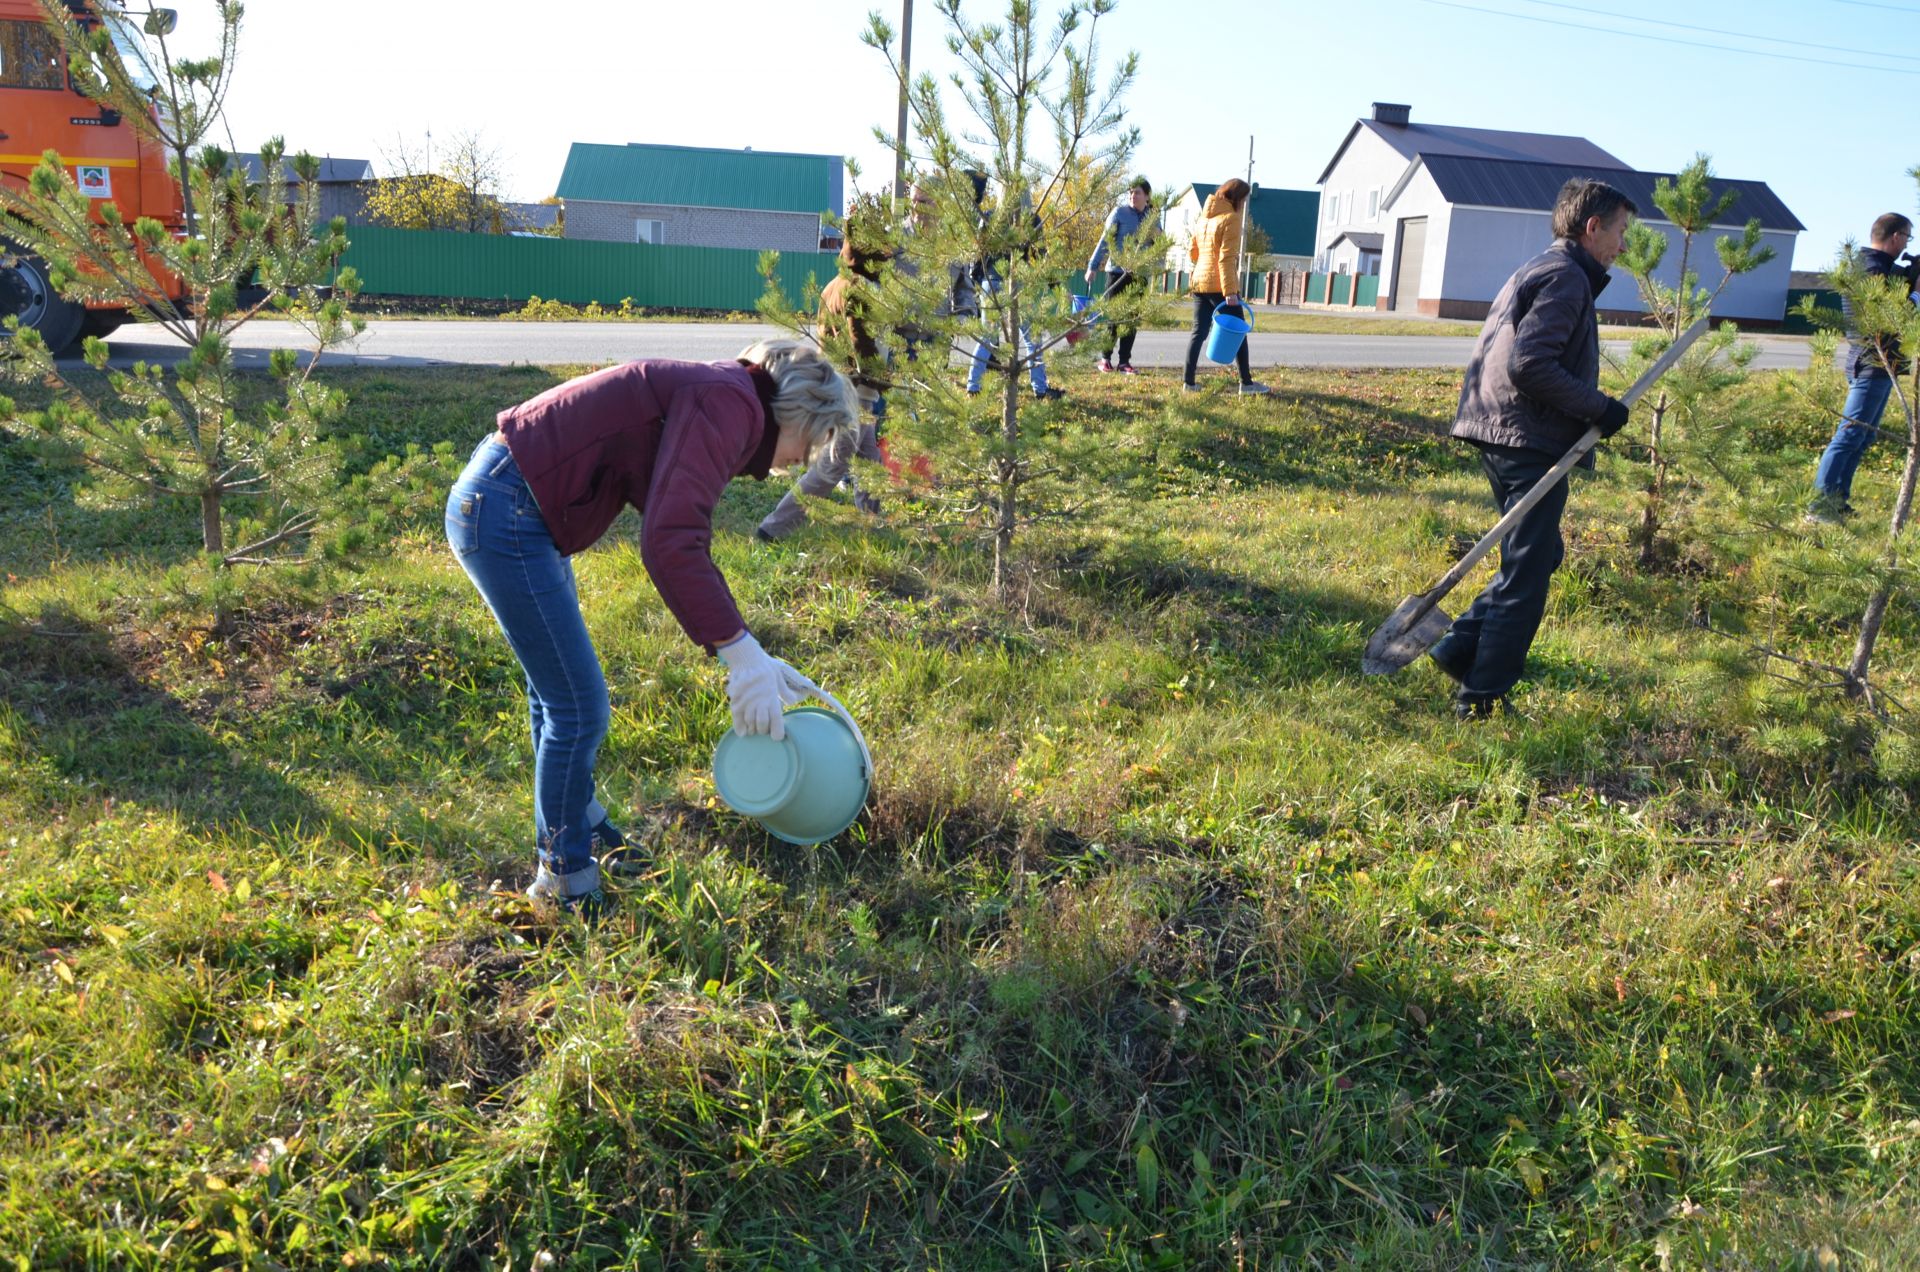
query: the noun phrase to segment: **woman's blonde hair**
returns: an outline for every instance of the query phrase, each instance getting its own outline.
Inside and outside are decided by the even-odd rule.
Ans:
[[[795,338],[757,341],[737,356],[743,361],[760,365],[776,384],[772,409],[775,425],[800,429],[810,449],[822,443],[837,430],[851,429],[857,418],[858,400],[851,383],[810,344]]]

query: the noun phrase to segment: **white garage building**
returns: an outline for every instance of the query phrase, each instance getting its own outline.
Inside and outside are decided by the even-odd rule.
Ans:
[[[1448,318],[1480,319],[1515,266],[1551,244],[1551,209],[1559,189],[1571,177],[1591,177],[1613,184],[1635,201],[1643,221],[1674,239],[1662,267],[1663,281],[1678,282],[1678,231],[1662,218],[1651,197],[1660,173],[1638,172],[1584,138],[1411,123],[1409,107],[1376,102],[1371,118],[1357,120],[1321,177],[1321,216],[1316,235],[1315,270],[1330,273],[1378,273],[1382,279],[1376,307]],[[1715,188],[1738,191],[1721,224],[1699,238],[1689,263],[1709,291],[1720,285],[1722,273],[1712,239],[1741,232],[1749,218],[1758,218],[1774,261],[1728,284],[1714,305],[1714,316],[1757,326],[1778,323],[1784,317],[1795,236],[1805,228],[1764,182],[1715,178]],[[1613,281],[1601,298],[1603,316],[1625,319],[1645,312],[1632,278],[1616,267]]]

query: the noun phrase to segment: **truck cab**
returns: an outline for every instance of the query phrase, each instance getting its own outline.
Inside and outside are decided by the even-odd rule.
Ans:
[[[36,0],[0,0],[0,183],[20,189],[47,149],[56,151],[79,189],[98,205],[114,202],[128,223],[141,216],[154,217],[178,235],[185,227],[180,188],[168,171],[168,155],[127,120],[75,90],[57,34],[45,24]],[[49,285],[45,263],[0,238],[0,318],[19,316],[23,324],[39,328],[51,347],[59,351],[85,334],[106,334],[126,320],[125,307],[107,302],[81,305],[58,296]],[[84,0],[64,0],[74,18],[86,26],[105,25],[120,51],[138,47],[139,33],[127,29],[124,18],[109,10],[104,16]],[[129,54],[122,61],[138,77],[140,61]],[[158,270],[155,279],[170,295],[177,291]]]

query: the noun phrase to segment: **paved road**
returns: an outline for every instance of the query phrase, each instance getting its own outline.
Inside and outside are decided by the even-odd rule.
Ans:
[[[525,323],[490,321],[392,321],[371,323],[352,348],[327,355],[328,362],[383,367],[534,364],[539,365],[597,364],[643,357],[713,360],[731,357],[758,338],[782,334],[774,327],[750,324],[654,323]],[[1254,366],[1421,367],[1465,367],[1474,341],[1466,337],[1291,334],[1254,332],[1250,339]],[[182,348],[155,327],[134,325],[110,338],[116,364],[138,360],[169,361],[179,356]],[[242,365],[265,366],[265,350],[296,341],[297,333],[286,323],[256,322],[243,329],[234,343]],[[1187,339],[1185,332],[1143,332],[1135,345],[1134,362],[1141,367],[1172,368],[1182,365]],[[1759,336],[1758,369],[1804,368],[1808,355],[1808,342],[1800,337]],[[1057,356],[1089,360],[1089,342]],[[1625,354],[1624,342],[1607,342],[1615,357]]]

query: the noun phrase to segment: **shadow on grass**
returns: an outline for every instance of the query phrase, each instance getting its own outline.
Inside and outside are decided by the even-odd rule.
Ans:
[[[742,1254],[772,1248],[798,1225],[827,1238],[830,1212],[886,1215],[851,1239],[937,1248],[979,1267],[1042,1253],[1092,1260],[1124,1251],[1156,1257],[1145,1266],[1207,1266],[1236,1251],[1252,1266],[1310,1266],[1332,1246],[1345,1256],[1419,1253],[1441,1267],[1490,1258],[1552,1255],[1564,1229],[1599,1209],[1616,1228],[1655,1223],[1697,1177],[1673,1177],[1682,1127],[1665,1134],[1670,1108],[1609,1092],[1609,1106],[1640,1114],[1645,1141],[1625,1163],[1598,1120],[1578,1114],[1594,1098],[1582,1042],[1544,1026],[1464,966],[1386,932],[1369,942],[1329,890],[1363,864],[1311,846],[1273,873],[1234,869],[1197,845],[1097,843],[1052,834],[1036,841],[1026,874],[1013,833],[990,817],[922,809],[936,828],[914,846],[893,842],[796,850],[721,819],[684,827],[717,853],[672,865],[680,889],[707,899],[739,956],[730,972],[717,935],[666,950],[696,977],[759,980],[772,1001],[805,1003],[811,1044],[774,1069],[760,1059],[718,1062],[703,1078],[720,1090],[743,1082],[780,1107],[844,1080],[859,1135],[793,1140],[784,1170],[743,1173],[710,1145],[728,1142],[730,1112],[682,1145],[666,1117],[632,1149],[671,1155],[691,1215],[731,1213],[725,1241]],[[779,909],[737,883],[742,862],[779,885]],[[595,1132],[619,1144],[633,1125],[594,1116]],[[1320,880],[1309,893],[1278,882],[1295,870]],[[916,1116],[880,1115],[903,1098],[917,1103]]]
[[[0,488],[7,491],[6,507],[0,510],[0,551],[15,574],[31,575],[58,561],[76,556],[91,559],[112,557],[154,568],[177,564],[195,557],[200,547],[197,506],[185,498],[141,499],[125,506],[81,507],[75,496],[88,475],[77,463],[44,461],[26,440],[0,427]]]
[[[24,726],[23,746],[37,752],[57,777],[94,795],[177,812],[191,820],[212,825],[274,827],[337,825],[337,819],[297,786],[256,763],[236,758],[226,745],[139,666],[144,657],[133,641],[54,606],[29,619],[0,618],[0,700]]]

